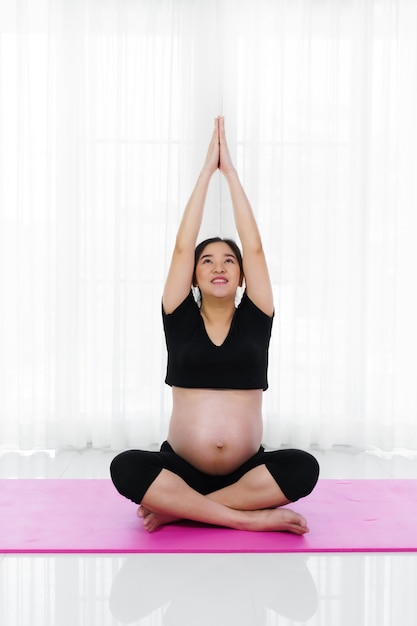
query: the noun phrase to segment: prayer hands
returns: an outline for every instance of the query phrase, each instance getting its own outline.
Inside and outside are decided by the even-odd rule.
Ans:
[[[225,134],[224,117],[217,117],[218,124],[219,146],[220,157],[219,160],[219,168],[222,173],[226,175],[227,174],[236,171],[232,161],[229,150]]]
[[[212,175],[219,167],[220,159],[219,130],[219,126],[218,122],[219,118],[214,119],[214,127],[212,136],[206,157],[205,163],[203,169],[207,169]]]
[[[204,166],[204,169],[207,169],[212,175],[218,168],[224,174],[235,171],[235,168],[232,162],[225,134],[224,117],[220,116],[216,118],[215,117],[213,134],[210,142]]]

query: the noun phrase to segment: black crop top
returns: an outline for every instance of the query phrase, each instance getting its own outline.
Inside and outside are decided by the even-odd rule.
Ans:
[[[268,389],[267,373],[269,345],[273,319],[261,311],[249,298],[245,292],[234,314],[228,335],[221,346],[215,345],[208,336],[197,304],[191,291],[186,299],[170,314],[162,313],[168,355],[166,380],[167,385],[190,388],[236,389]]]

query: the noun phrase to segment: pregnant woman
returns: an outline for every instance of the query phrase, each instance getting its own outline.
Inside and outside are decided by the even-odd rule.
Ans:
[[[259,231],[250,205],[230,156],[225,134],[224,118],[215,119],[214,129],[205,162],[182,217],[162,298],[162,312],[168,355],[166,383],[172,387],[172,412],[168,435],[159,452],[128,450],[116,456],[111,465],[111,476],[116,489],[123,495],[139,505],[138,514],[146,530],[151,532],[162,525],[185,519],[237,529],[260,531],[288,531],[300,535],[309,531],[303,516],[284,506],[309,494],[317,482],[319,471],[317,460],[307,452],[291,449],[265,451],[262,445],[262,396],[267,387],[268,351],[274,313],[272,289]],[[196,248],[209,182],[218,168],[224,176],[230,191],[236,227],[242,247],[242,254],[234,241],[215,238],[203,241]],[[244,284],[245,289],[239,305],[235,306],[236,290]],[[193,297],[192,285],[199,294],[198,300]]]

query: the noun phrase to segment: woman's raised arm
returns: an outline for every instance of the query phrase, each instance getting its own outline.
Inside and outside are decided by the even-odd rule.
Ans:
[[[168,314],[175,310],[188,294],[191,287],[194,265],[194,253],[198,235],[202,221],[205,202],[210,181],[213,174],[219,167],[219,127],[218,118],[216,118],[213,132],[204,164],[188,202],[185,208],[177,234],[175,244],[163,294],[163,303],[164,311]]]
[[[250,204],[231,159],[225,135],[224,118],[219,118],[220,163],[219,167],[227,182],[230,191],[236,227],[242,246],[244,271],[246,286],[246,291],[251,300],[267,315],[272,316],[274,310],[273,295],[269,274],[259,230]]]

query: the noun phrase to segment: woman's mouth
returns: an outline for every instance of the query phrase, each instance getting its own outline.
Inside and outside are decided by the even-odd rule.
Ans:
[[[210,282],[213,284],[225,284],[229,281],[225,278],[215,278]]]

